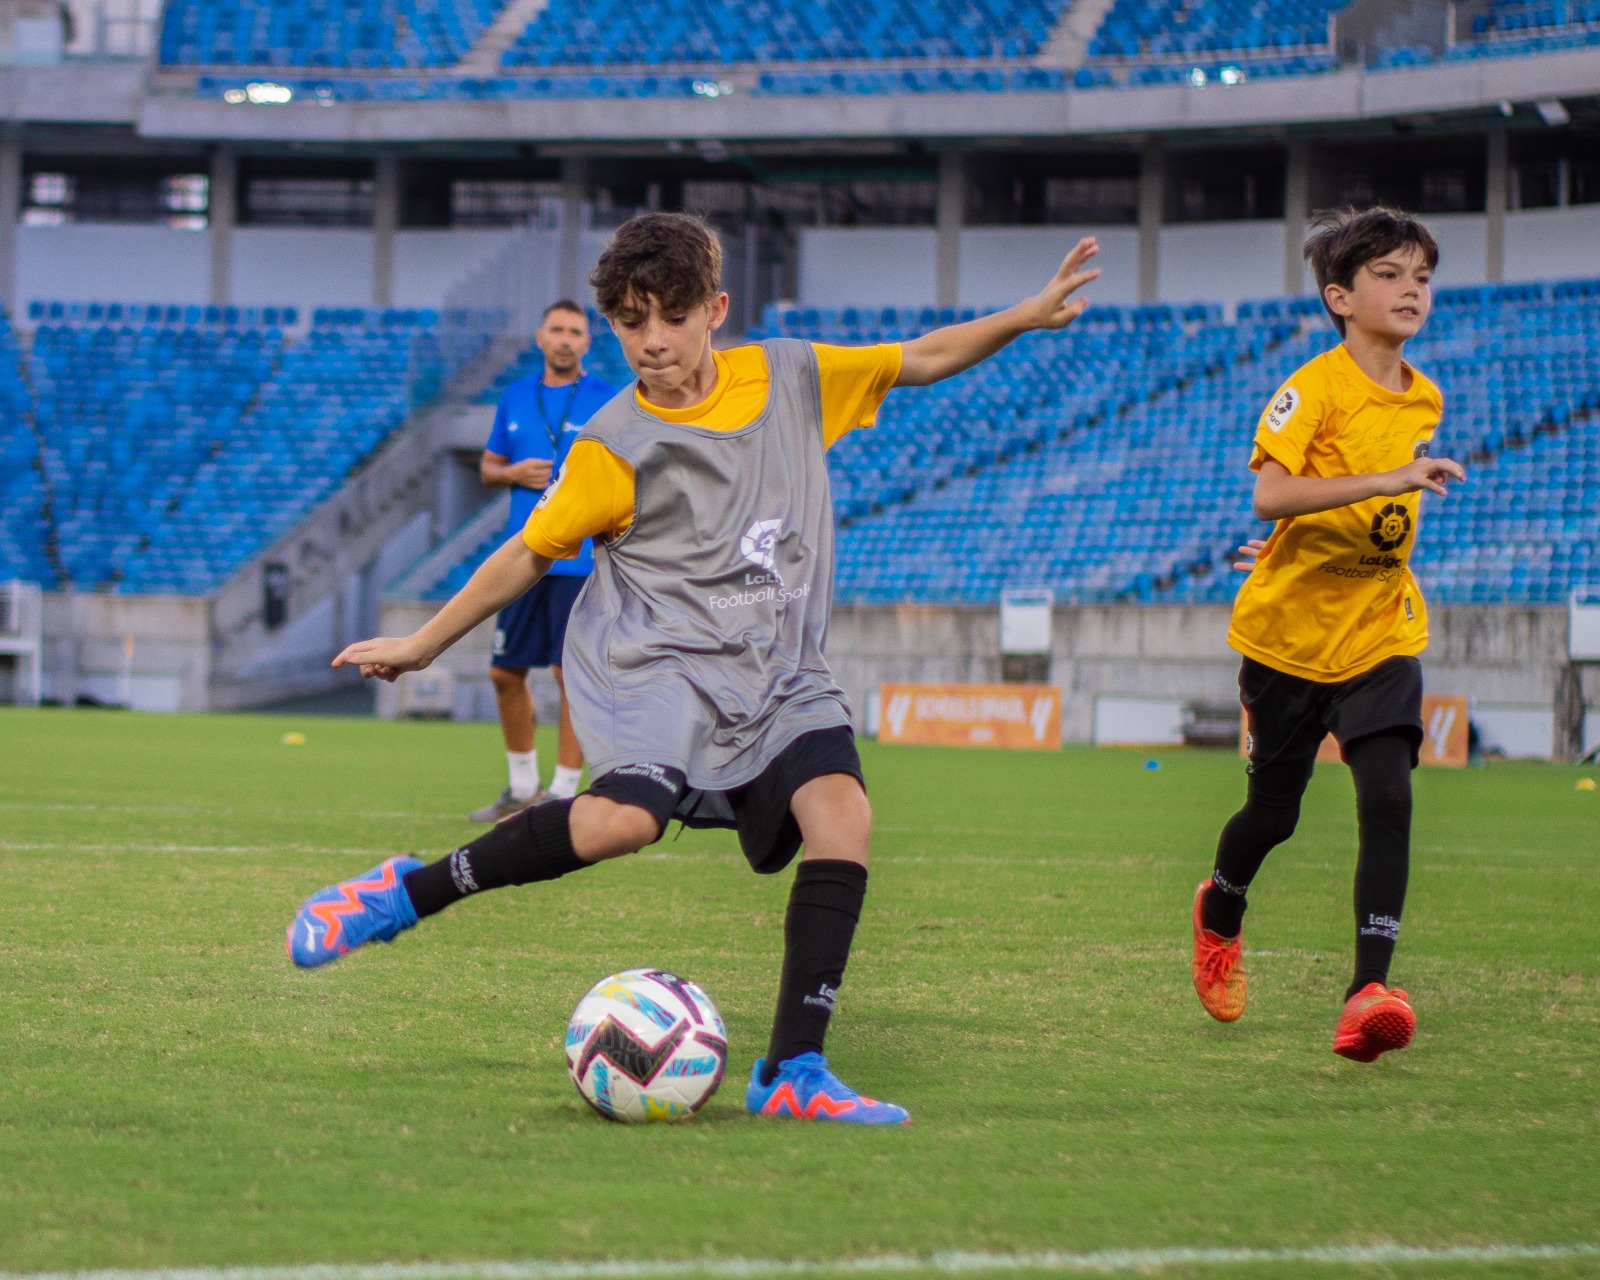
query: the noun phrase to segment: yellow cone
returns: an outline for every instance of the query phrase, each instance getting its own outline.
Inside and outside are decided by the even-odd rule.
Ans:
[[[1594,791],[1598,788],[1595,778],[1585,777],[1578,780],[1576,786],[1579,791]]]
[[[304,745],[307,741],[306,737],[303,733],[291,731],[283,735],[282,742],[285,745]]]

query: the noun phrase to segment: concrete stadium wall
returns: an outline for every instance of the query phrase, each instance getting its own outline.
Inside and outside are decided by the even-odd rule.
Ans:
[[[208,231],[176,230],[167,227],[85,223],[51,227],[18,227],[16,296],[21,306],[35,300],[205,303],[210,299],[211,236]],[[239,305],[368,306],[373,293],[374,234],[357,228],[289,228],[245,226],[233,232],[232,301]],[[440,306],[450,289],[482,266],[507,240],[507,232],[496,230],[402,230],[395,234],[393,299],[398,307]]]
[[[936,298],[936,232],[931,228],[808,228],[800,233],[799,302],[811,306],[933,305]],[[1099,237],[1101,279],[1091,288],[1095,300],[1127,304],[1137,300],[1138,234],[1134,227],[1051,227],[968,227],[960,232],[958,295],[961,306],[1008,304],[1034,291],[1054,272],[1065,252],[1083,234]],[[1282,219],[1164,225],[1159,238],[1158,297],[1166,302],[1219,301],[1225,304],[1282,294],[1285,223]],[[1518,212],[1506,215],[1504,279],[1511,283],[1592,275],[1600,262],[1600,205]],[[1487,217],[1481,213],[1428,216],[1442,251],[1437,286],[1482,284],[1487,281]],[[1302,292],[1315,291],[1308,270],[1302,276]]]
[[[1238,658],[1225,644],[1228,608],[1212,606],[1080,606],[1055,610],[1051,679],[1063,691],[1063,738],[1071,742],[1118,740],[1171,741],[1182,707],[1190,701],[1236,702]],[[1438,607],[1433,611],[1433,643],[1424,663],[1429,690],[1469,696],[1487,745],[1515,754],[1548,758],[1552,749],[1558,681],[1566,666],[1566,611],[1560,608]],[[828,647],[829,664],[852,702],[859,731],[875,729],[876,690],[883,682],[988,683],[999,681],[998,610],[921,605],[881,607],[842,606],[834,611]],[[493,624],[484,624],[426,674],[448,684],[441,696],[457,718],[493,718],[493,700],[486,674]],[[404,634],[418,627],[437,609],[433,604],[385,601],[380,618],[383,634]],[[1587,744],[1600,743],[1600,668],[1584,671]],[[407,704],[406,678],[379,691],[378,715],[399,716]],[[541,716],[554,714],[554,690],[540,675]]]
[[[83,695],[111,704],[130,700],[133,709],[155,711],[198,711],[210,708],[211,641],[210,602],[203,598],[168,595],[133,595],[45,593],[43,616],[43,697],[70,704]],[[127,638],[132,637],[131,661],[126,655]]]

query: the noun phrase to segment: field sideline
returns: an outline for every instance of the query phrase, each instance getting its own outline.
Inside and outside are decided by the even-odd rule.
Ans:
[[[0,1273],[272,1266],[280,1280],[317,1280],[306,1264],[523,1262],[520,1278],[601,1276],[607,1258],[618,1275],[743,1274],[730,1259],[759,1260],[751,1274],[836,1274],[959,1270],[965,1275],[1077,1270],[1097,1250],[1106,1270],[1178,1276],[1596,1276],[1600,1265],[1600,794],[1576,791],[1579,769],[1523,764],[1419,774],[1412,891],[1394,980],[1412,993],[1420,1026],[1414,1047],[1368,1068],[1333,1057],[1328,1044],[1349,967],[1353,801],[1342,769],[1319,770],[1298,836],[1267,864],[1247,924],[1253,1006],[1230,1028],[1207,1020],[1188,986],[1188,899],[1244,786],[1240,762],[1226,753],[1168,752],[1147,772],[1140,754],[1074,748],[1056,756],[863,746],[878,822],[871,893],[829,1050],[847,1080],[913,1110],[910,1130],[866,1132],[750,1120],[738,1105],[751,1060],[764,1050],[788,879],[749,875],[727,834],[685,832],[638,856],[553,884],[484,896],[402,938],[312,974],[291,969],[282,929],[305,893],[401,850],[436,856],[471,836],[462,816],[503,784],[494,726],[4,709],[0,727]],[[565,1079],[560,1034],[575,999],[603,973],[645,963],[676,969],[706,985],[730,1022],[730,1079],[704,1115],[682,1127],[623,1128],[589,1113]],[[342,1264],[324,1280],[361,1280]]]

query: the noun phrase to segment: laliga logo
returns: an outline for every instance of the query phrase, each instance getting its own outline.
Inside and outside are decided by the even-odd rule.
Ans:
[[[779,519],[754,522],[741,538],[740,549],[745,559],[770,572],[776,572],[774,554],[782,523]]]
[[[1455,723],[1457,713],[1454,707],[1439,706],[1434,709],[1428,727],[1428,736],[1435,756],[1443,760],[1447,753],[1450,735]]]
[[[908,693],[897,693],[890,700],[884,714],[890,725],[893,736],[898,737],[903,733],[906,721],[912,706],[912,696]]]

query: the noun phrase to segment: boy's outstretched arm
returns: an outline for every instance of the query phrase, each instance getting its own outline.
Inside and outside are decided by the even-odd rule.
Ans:
[[[1258,473],[1253,496],[1253,511],[1258,519],[1274,521],[1336,509],[1379,496],[1401,496],[1424,489],[1439,496],[1447,496],[1447,480],[1465,481],[1466,470],[1452,459],[1423,457],[1390,471],[1361,475],[1334,477],[1296,476],[1274,459],[1265,460]]]
[[[1086,236],[1071,250],[1052,279],[1039,294],[1005,310],[969,322],[938,329],[902,344],[902,364],[895,386],[924,386],[947,379],[986,359],[1023,334],[1038,329],[1061,330],[1078,317],[1088,305],[1087,299],[1069,300],[1073,293],[1099,276],[1098,269],[1085,269],[1085,264],[1099,252],[1096,239]]]
[[[333,660],[332,666],[359,665],[362,676],[393,681],[403,672],[421,670],[468,632],[522,595],[546,574],[553,561],[534,553],[517,534],[510,538],[479,567],[462,589],[425,624],[410,636],[399,638],[380,637],[351,644]]]

